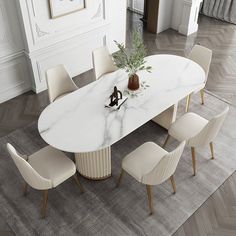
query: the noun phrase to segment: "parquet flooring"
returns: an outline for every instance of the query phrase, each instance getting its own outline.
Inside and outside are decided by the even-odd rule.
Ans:
[[[164,53],[168,53],[187,56],[195,42],[213,49],[213,58],[208,80],[207,85],[207,89],[230,102],[234,107],[236,104],[236,26],[206,17],[201,16],[199,22],[199,33],[187,37],[183,36],[172,30],[168,30],[158,35],[153,35],[143,30],[143,37],[149,54]],[[236,172],[194,213],[174,235],[176,236],[207,235],[213,236],[222,235],[236,235]],[[47,106],[48,102],[47,91],[37,95],[31,92],[29,92],[4,103],[0,104],[0,138],[19,128],[25,127],[27,125],[38,119],[40,112]],[[127,22],[127,47],[130,47],[131,31],[137,27],[143,27],[139,19],[140,15],[128,13]],[[90,71],[75,78],[75,82],[81,87],[93,80],[93,73]],[[0,235],[9,231],[7,226],[0,220]]]
[[[199,209],[183,224],[173,236],[236,236],[236,176],[236,171],[234,173]]]

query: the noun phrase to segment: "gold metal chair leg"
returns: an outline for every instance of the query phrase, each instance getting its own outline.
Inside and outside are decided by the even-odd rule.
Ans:
[[[196,174],[196,163],[195,148],[193,147],[191,147],[192,158],[193,172],[194,177]]]
[[[42,218],[45,218],[46,214],[46,211],[48,199],[48,190],[43,190],[43,202],[41,212]]]
[[[200,89],[201,100],[201,104],[204,105],[204,89],[202,89],[201,91]]]
[[[84,193],[84,191],[83,187],[80,182],[78,176],[76,172],[74,175],[75,176],[73,176],[81,192]]]
[[[213,142],[211,142],[210,145],[211,155],[211,159],[212,159],[216,158],[214,156],[214,149]]]
[[[23,186],[23,195],[26,196],[27,194],[28,186],[29,185],[25,182]]]
[[[190,111],[189,110],[191,98],[191,94],[190,93],[187,97],[186,106],[186,112]]]
[[[167,144],[170,138],[170,137],[169,133],[162,147],[163,147],[164,149]]]
[[[176,192],[176,187],[175,182],[173,174],[170,178],[170,179],[172,186],[174,195]]]
[[[123,176],[124,175],[124,171],[125,170],[121,169],[121,172],[119,177],[117,183],[116,187],[119,187],[120,184]]]
[[[154,211],[153,211],[152,196],[152,187],[150,185],[146,185],[146,187],[148,198],[148,202],[150,211],[150,215],[152,215]]]

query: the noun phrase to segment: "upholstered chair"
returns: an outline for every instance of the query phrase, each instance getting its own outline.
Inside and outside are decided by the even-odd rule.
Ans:
[[[195,45],[190,53],[189,58],[201,66],[205,72],[206,76],[206,78],[204,84],[200,87],[198,89],[195,93],[200,92],[201,98],[201,102],[203,106],[204,102],[204,88],[206,84],[209,72],[211,62],[212,58],[212,51],[209,49],[205,47],[199,45]],[[186,111],[190,110],[189,109],[191,97],[191,95],[190,93],[187,97]]]
[[[170,126],[176,119],[178,104],[176,104],[172,106],[171,107],[164,111],[160,114],[151,120],[158,124],[164,128],[168,130]]]
[[[203,147],[207,145],[210,145],[211,156],[214,160],[214,154],[213,141],[217,135],[221,128],[229,110],[228,105],[225,110],[210,120],[208,120],[194,113],[190,112],[186,113],[175,122],[171,126],[168,132],[168,136],[163,146],[165,147],[170,137],[172,137],[181,142],[181,141],[186,140],[186,146],[191,147],[192,157],[193,171],[194,177],[196,174],[196,165],[195,148],[199,147]]]
[[[139,182],[146,185],[150,214],[153,214],[154,210],[153,211],[152,194],[152,185],[158,185],[170,178],[172,185],[174,193],[176,193],[176,188],[174,178],[174,173],[176,169],[184,148],[186,142],[182,142],[173,152],[168,152],[156,144],[152,142],[147,142],[142,145],[132,152],[125,157],[122,162],[122,168],[120,176],[117,184],[117,188],[119,186],[124,172],[128,173],[129,175],[133,177]]]
[[[25,182],[24,189],[24,193],[26,196],[28,185],[37,190],[43,190],[43,202],[41,212],[43,218],[45,218],[47,202],[48,200],[48,190],[56,187],[72,176],[74,177],[82,193],[83,189],[79,181],[78,177],[76,173],[76,167],[73,161],[67,157],[60,151],[50,146],[46,146],[30,156],[22,155],[16,151],[12,145],[8,143],[7,146],[8,151],[22,176]]]
[[[49,99],[51,103],[60,98],[78,89],[78,88],[75,84],[72,79],[69,75],[64,66],[65,65],[57,65],[57,66],[47,70],[46,73],[46,77],[47,85],[48,89]]]
[[[115,66],[111,56],[109,53],[108,48],[104,46],[94,50],[92,53],[93,63],[95,77],[96,81],[98,79],[105,74],[113,72],[117,70],[117,67]]]

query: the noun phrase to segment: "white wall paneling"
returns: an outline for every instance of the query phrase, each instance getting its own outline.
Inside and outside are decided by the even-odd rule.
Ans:
[[[4,102],[5,101],[21,94],[31,89],[31,84],[29,80],[29,74],[28,65],[26,61],[26,59],[23,53],[19,53],[4,60],[0,60],[0,102]]]
[[[93,49],[105,45],[107,40],[107,36],[104,32],[108,30],[106,26],[96,31],[90,32],[82,36],[75,37],[65,42],[62,42],[49,48],[32,53],[29,56],[30,62],[32,67],[35,80],[35,85],[34,83],[33,88],[37,93],[42,91],[46,88],[45,71],[50,68],[59,64],[64,64],[68,70],[70,75],[73,77],[86,71],[92,68],[92,59],[91,57]]]
[[[24,52],[24,45],[21,32],[20,27],[15,0],[0,0],[0,103],[12,98],[26,91],[31,89],[30,76],[27,63],[25,59]]]
[[[18,5],[22,19],[22,27],[25,34],[25,44],[27,57],[31,66],[34,79],[33,86],[34,91],[39,92],[46,89],[45,76],[45,70],[52,66],[61,63],[66,65],[71,75],[75,76],[92,68],[91,51],[97,47],[107,44],[112,53],[116,50],[114,39],[121,42],[125,42],[126,12],[126,0],[112,0],[112,4],[110,0],[86,0],[86,8],[80,11],[54,19],[50,18],[49,0],[19,0]]]

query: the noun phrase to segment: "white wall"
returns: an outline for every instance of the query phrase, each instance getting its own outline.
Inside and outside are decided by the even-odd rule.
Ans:
[[[34,78],[33,89],[38,92],[46,89],[45,72],[48,68],[55,66],[57,64],[65,64],[71,76],[75,76],[92,68],[92,59],[91,55],[93,49],[107,44],[112,53],[115,49],[113,41],[115,39],[121,42],[125,42],[126,16],[126,0],[86,0],[86,8],[80,11],[55,19],[51,19],[48,0],[42,0],[38,1],[32,0],[19,0],[19,8],[22,14],[22,25],[25,32],[26,44],[26,53],[32,68],[32,73]]]
[[[166,30],[171,27],[172,21],[173,4],[173,0],[159,0],[159,14],[157,29],[157,33],[161,32],[165,30]]]
[[[185,35],[189,35],[197,31],[198,29],[198,19],[200,3],[203,1],[201,0],[172,0],[174,1],[173,6],[173,11],[172,22],[171,27],[176,30],[180,33]]]
[[[179,27],[181,23],[182,16],[183,10],[183,0],[173,0],[173,8],[172,17],[171,28],[172,28],[178,31]]]
[[[49,0],[0,0],[0,81],[1,85],[0,90],[0,102],[13,97],[25,91],[32,89],[37,92],[43,91],[46,87],[45,74],[45,70],[58,64],[65,64],[68,69],[71,76],[75,76],[92,68],[92,59],[91,54],[93,49],[107,44],[111,52],[113,53],[116,49],[113,39],[125,43],[126,24],[126,0],[86,0],[86,8],[80,11],[55,19],[50,19]]]
[[[29,90],[31,86],[30,81],[30,76],[26,61],[24,54],[24,45],[20,29],[19,21],[17,13],[15,1],[13,0],[0,0],[0,103],[5,101],[22,93]]]

